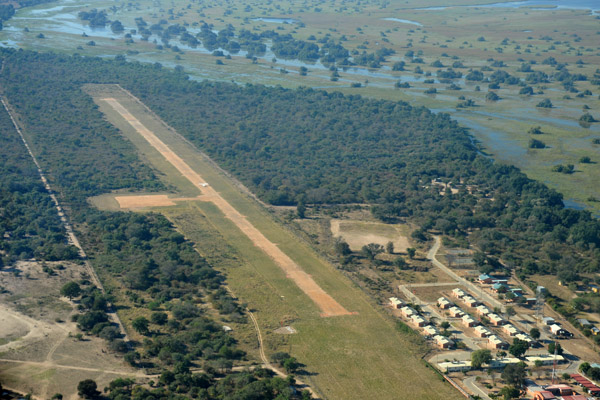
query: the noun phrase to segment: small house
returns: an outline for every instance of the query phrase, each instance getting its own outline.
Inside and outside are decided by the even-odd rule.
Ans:
[[[590,329],[593,335],[597,335],[600,334],[600,329],[595,326],[591,327]]]
[[[488,337],[488,345],[493,349],[504,349],[508,348],[508,344],[501,339],[497,336],[496,335],[492,335]]]
[[[523,290],[520,288],[511,288],[510,291],[511,292],[516,296],[518,297],[523,295]]]
[[[474,328],[476,335],[481,338],[484,338],[489,336],[493,334],[492,333],[490,330],[483,326],[478,326]]]
[[[396,297],[392,297],[390,298],[389,299],[389,303],[394,309],[398,309],[404,306],[405,304],[404,302]]]
[[[505,357],[501,358],[496,358],[491,361],[489,365],[492,368],[503,368],[510,364],[517,364],[522,361],[521,360],[517,358],[513,357]]]
[[[445,373],[456,372],[470,371],[472,367],[471,366],[471,361],[453,361],[449,362],[443,362],[437,364],[439,369]]]
[[[503,329],[504,333],[512,337],[517,335],[519,332],[515,326],[511,324],[508,324],[504,325],[502,329]]]
[[[555,319],[551,317],[543,317],[542,320],[543,324],[549,326],[555,324]]]
[[[518,339],[526,342],[531,344],[533,341],[533,339],[528,335],[524,333],[517,333],[515,336],[515,338],[519,338]]]
[[[587,327],[591,326],[591,324],[587,319],[581,318],[579,319],[577,319],[577,321],[583,328],[587,328]]]
[[[544,390],[543,387],[539,386],[532,381],[532,384],[526,387],[526,392],[528,396],[533,397],[534,397],[536,393]]]
[[[464,312],[459,308],[455,306],[453,307],[452,307],[448,310],[451,317],[458,318],[458,317],[462,317],[464,314]]]
[[[466,294],[463,290],[459,288],[455,288],[454,290],[453,288],[452,295],[456,298],[461,298],[465,296]]]
[[[452,346],[453,342],[449,339],[441,335],[436,335],[438,336],[434,336],[434,340],[435,340],[438,347],[442,349],[448,349]]]
[[[557,324],[555,324],[550,326],[550,330],[554,336],[560,336],[569,337],[573,335],[567,330],[563,328],[559,325]]]
[[[501,317],[498,315],[494,313],[491,313],[487,315],[487,317],[494,326],[499,326],[504,324],[505,322],[505,320]]]
[[[427,326],[427,322],[424,318],[417,314],[413,314],[410,318],[411,318],[412,323],[418,327],[424,327],[426,324]]]
[[[444,297],[440,297],[437,301],[438,307],[442,309],[448,309],[454,304],[448,300],[448,299]]]
[[[467,296],[469,295],[462,297],[462,301],[469,307],[474,307],[478,305],[479,303],[476,299],[471,296]]]
[[[506,285],[502,283],[494,283],[492,286],[492,290],[497,293],[503,293],[507,291],[507,285]]]
[[[473,327],[479,324],[479,322],[472,318],[470,315],[467,314],[462,317],[462,323],[467,327]]]
[[[525,299],[525,305],[530,306],[535,305],[537,301],[537,298],[531,298],[529,297]]]
[[[552,400],[557,398],[550,392],[545,390],[541,390],[543,391],[536,392],[533,398],[533,400]]]
[[[408,306],[405,306],[401,308],[402,315],[407,318],[410,318],[412,315],[417,314],[416,311],[412,308]]]
[[[497,279],[493,279],[492,282],[494,284],[501,284],[507,286],[508,284],[508,280],[503,278],[495,278]]]
[[[555,385],[550,385],[545,387],[545,390],[550,391],[552,394],[562,396],[568,396],[573,395],[573,389],[569,386],[565,384],[553,384]]]
[[[583,395],[577,394],[572,394],[574,395],[566,396],[562,396],[563,400],[589,400],[589,398]]]
[[[476,311],[479,316],[485,316],[491,313],[491,310],[487,307],[484,305],[480,305],[476,307]]]
[[[439,335],[439,332],[437,328],[431,325],[428,325],[423,328],[423,329],[425,333],[431,336],[434,336]]]
[[[595,293],[599,293],[600,291],[600,286],[594,284],[590,284],[589,287],[591,291]]]
[[[536,365],[536,361],[540,361],[544,365],[552,365],[556,360],[556,363],[563,363],[565,360],[562,355],[558,355],[554,356],[553,354],[539,354],[541,355],[527,356],[525,357],[527,365],[532,366]]]
[[[484,284],[491,284],[493,280],[493,278],[487,274],[480,274],[478,280],[479,278],[479,283]]]

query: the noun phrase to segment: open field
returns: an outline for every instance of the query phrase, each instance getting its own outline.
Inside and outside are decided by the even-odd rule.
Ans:
[[[100,99],[110,97],[114,98],[174,152],[194,171],[200,171],[202,178],[209,186],[194,189],[205,191],[210,188],[234,208],[263,235],[312,277],[317,284],[347,310],[358,313],[330,318],[320,318],[321,311],[286,275],[276,262],[264,252],[212,201],[189,201],[170,207],[155,209],[168,216],[182,232],[195,243],[201,254],[227,274],[227,281],[234,294],[253,311],[265,335],[265,344],[268,354],[277,351],[288,351],[304,363],[311,374],[301,377],[326,398],[392,398],[410,382],[420,399],[435,399],[442,390],[451,398],[458,398],[454,391],[435,377],[434,373],[426,369],[419,359],[422,349],[414,344],[409,337],[396,331],[392,320],[380,312],[369,298],[292,234],[273,221],[267,212],[188,143],[164,126],[142,105],[118,89],[106,87],[89,88],[103,112],[129,139],[139,135],[114,109]],[[146,142],[138,140],[134,142],[143,156],[169,180],[180,175],[176,169],[166,164],[158,151]],[[290,336],[272,333],[282,325],[290,325],[299,332]],[[189,192],[192,181],[177,183]],[[245,332],[247,347],[252,347],[251,333]]]
[[[523,63],[535,62],[533,69],[551,75],[556,72],[554,66],[542,62],[550,56],[567,65],[570,72],[592,76],[600,61],[597,36],[597,14],[576,5],[559,8],[532,6],[481,6],[480,1],[457,1],[458,6],[435,0],[420,2],[352,4],[309,2],[302,5],[284,1],[276,7],[258,3],[248,8],[240,4],[215,2],[208,6],[197,6],[184,0],[173,2],[170,15],[160,3],[146,0],[131,5],[115,7],[108,15],[111,20],[118,19],[127,29],[122,33],[112,33],[109,28],[91,28],[77,17],[77,12],[91,8],[87,2],[74,1],[67,6],[51,4],[19,10],[14,18],[8,21],[0,35],[4,45],[98,56],[126,55],[127,59],[144,62],[159,62],[170,69],[180,64],[194,78],[295,87],[308,86],[379,98],[398,99],[450,113],[467,127],[495,159],[519,166],[531,177],[542,181],[564,193],[570,207],[585,206],[598,213],[600,192],[594,178],[600,173],[600,163],[582,164],[578,162],[581,157],[598,158],[598,146],[591,146],[591,140],[600,137],[598,123],[584,129],[576,123],[586,106],[597,119],[599,109],[598,88],[589,80],[576,82],[577,93],[566,91],[558,80],[531,84],[536,94],[529,96],[518,94],[521,86],[501,84],[496,91],[501,101],[486,101],[488,82],[465,81],[464,77],[470,68],[488,67],[495,62],[502,62],[503,67],[496,67],[522,79],[528,75],[520,70]],[[136,28],[135,18],[141,17],[150,25],[169,19],[168,24],[179,24],[195,35],[204,21],[217,31],[231,24],[238,30],[246,29],[252,32],[274,31],[308,41],[325,37],[342,43],[349,51],[370,52],[386,47],[395,51],[377,70],[363,67],[339,68],[339,80],[333,82],[328,65],[277,58],[270,49],[254,61],[245,57],[245,52],[231,53],[229,58],[215,56],[203,47],[192,48],[172,37],[166,46],[155,33],[146,42],[137,31],[126,38],[124,33]],[[463,78],[453,80],[461,90],[451,90],[437,76],[438,67],[430,65],[439,60],[445,68],[459,61],[465,66],[454,68],[463,74]],[[529,151],[527,129],[538,124],[547,135],[540,139],[549,144],[547,149]],[[570,175],[554,173],[550,169],[557,163],[575,163],[577,173]],[[535,104],[548,97],[555,106],[551,109],[539,109]],[[460,97],[473,100],[475,107],[458,108]],[[392,64],[399,61],[406,61],[405,71],[391,71]],[[409,50],[423,60],[422,64],[413,63],[405,54]],[[98,1],[92,6],[102,10],[113,6],[111,2]],[[410,88],[395,89],[394,85],[398,80],[410,83]],[[429,88],[437,88],[437,94],[424,94]],[[308,69],[306,76],[299,74],[300,66]],[[415,73],[418,66],[424,73]],[[350,88],[352,83],[363,86]],[[583,95],[587,89],[593,94]]]
[[[339,220],[333,219],[331,222],[331,231],[334,236],[343,238],[349,245],[352,251],[359,251],[365,244],[374,243],[384,246],[389,242],[394,243],[394,251],[404,253],[410,245],[403,227],[387,224],[375,222],[353,221]]]
[[[69,281],[81,279],[85,274],[85,269],[80,265],[68,262],[58,262],[46,263],[46,267],[56,272],[51,276],[44,272],[41,262],[20,262],[13,268],[0,270],[0,287],[7,289],[0,296],[0,380],[4,386],[25,393],[30,393],[40,399],[47,399],[56,393],[62,393],[66,399],[77,399],[77,383],[81,380],[90,378],[96,380],[101,388],[120,375],[143,378],[144,374],[127,367],[120,357],[108,351],[106,342],[95,336],[87,336],[82,340],[77,340],[74,336],[78,331],[75,324],[69,320],[75,305],[59,295],[60,286]],[[64,265],[64,269],[59,269],[59,265]]]

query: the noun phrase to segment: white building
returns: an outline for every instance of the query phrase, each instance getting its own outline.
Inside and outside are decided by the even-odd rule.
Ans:
[[[390,298],[389,299],[389,303],[393,308],[398,309],[404,306],[405,304],[404,302],[396,297],[392,297]]]

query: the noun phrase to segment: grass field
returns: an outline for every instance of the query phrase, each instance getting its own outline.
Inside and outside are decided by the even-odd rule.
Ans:
[[[409,385],[418,398],[427,399],[439,398],[439,392],[449,392],[446,397],[458,398],[458,394],[434,376],[433,371],[427,370],[420,360],[423,350],[411,338],[396,331],[393,320],[348,280],[283,227],[277,224],[258,203],[245,194],[191,146],[174,135],[157,121],[139,104],[113,88],[103,87],[101,96],[114,97],[191,166],[202,173],[203,178],[268,238],[304,269],[328,293],[355,315],[322,318],[317,307],[283,272],[268,256],[259,249],[214,205],[208,202],[188,202],[172,207],[156,209],[166,214],[187,237],[193,240],[200,252],[226,273],[228,284],[234,293],[254,312],[265,335],[267,352],[289,351],[305,364],[310,374],[303,377],[326,398],[355,399],[374,398],[394,398]],[[175,179],[184,191],[190,191],[185,182],[177,181],[177,173],[163,163],[158,153],[146,143],[136,140],[139,150],[154,167],[162,171],[166,180]],[[98,101],[100,107],[109,120],[122,130],[127,137],[136,136],[135,132],[115,111]],[[283,323],[292,325],[299,333],[283,337],[272,332]],[[252,334],[247,330],[240,333],[246,347],[252,351]],[[99,98],[99,88],[95,88],[94,97]]]

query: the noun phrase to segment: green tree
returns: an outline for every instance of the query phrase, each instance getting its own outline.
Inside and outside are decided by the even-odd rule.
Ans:
[[[149,332],[149,322],[145,317],[141,316],[136,318],[132,321],[132,327],[139,333],[143,335],[147,335]]]
[[[540,126],[535,126],[537,127],[531,127],[528,131],[529,134],[533,134],[538,135],[543,134],[543,131],[542,131]]]
[[[94,380],[90,379],[85,379],[87,380],[80,381],[77,387],[79,396],[80,396],[86,399],[93,399],[97,397],[100,393],[97,389],[97,384]]]
[[[518,398],[520,394],[520,390],[514,387],[514,386],[509,385],[502,388],[499,393],[503,398],[505,400],[509,400],[513,399]]]
[[[538,340],[540,338],[541,334],[539,329],[535,327],[530,330],[529,334],[534,340]]]
[[[516,312],[514,308],[515,307],[509,306],[507,307],[506,308],[505,313],[508,319],[512,318],[515,314],[516,316]],[[512,295],[512,292],[508,292],[511,293]],[[514,294],[513,295],[514,297]]]
[[[408,255],[410,259],[413,259],[415,257],[416,253],[416,249],[411,247],[406,249]]]
[[[151,322],[157,325],[164,325],[168,320],[168,316],[166,313],[162,312],[153,312],[151,316]]]
[[[515,338],[513,342],[510,346],[509,349],[509,353],[516,357],[520,357],[524,355],[527,351],[529,349],[529,345],[526,341]]]
[[[550,99],[547,98],[539,102],[536,106],[536,107],[543,108],[552,108],[553,106],[553,105]]]
[[[62,287],[60,291],[61,295],[68,297],[70,301],[71,300],[75,297],[79,296],[81,293],[81,288],[76,282],[72,281],[67,283]]]
[[[364,256],[370,260],[374,260],[376,256],[384,251],[383,246],[380,245],[375,243],[370,243],[362,247],[361,252]]]
[[[403,257],[399,257],[394,260],[394,266],[398,268],[399,269],[403,269],[405,268],[407,264]]]
[[[286,359],[290,358],[290,355],[288,353],[284,352],[276,352],[271,356],[271,360],[275,363],[281,365],[283,365],[283,363]]]
[[[394,243],[390,241],[386,243],[386,252],[389,254],[393,254],[394,252]]]
[[[294,357],[290,357],[283,361],[283,366],[287,373],[293,373],[297,371],[300,366],[300,363]]]
[[[490,91],[486,94],[486,100],[491,101],[497,101],[501,98],[494,92]]]
[[[550,354],[554,354],[556,349],[556,354],[561,355],[563,354],[563,350],[561,344],[557,342],[553,341],[548,346],[548,353]]]
[[[351,254],[351,250],[350,247],[347,242],[346,242],[342,239],[337,239],[334,246],[335,247],[335,251],[338,255],[345,256]]]
[[[303,219],[305,218],[306,208],[306,207],[303,202],[299,202],[297,206],[297,214],[298,218]]]
[[[131,351],[127,353],[126,353],[124,357],[124,360],[132,366],[134,366],[136,365],[138,360],[141,358],[139,353],[135,351]]]
[[[546,147],[545,143],[539,140],[531,138],[529,141],[528,147],[534,149],[543,149]]]
[[[483,364],[488,364],[492,359],[491,351],[486,349],[481,349],[475,351],[471,353],[471,366],[476,369],[480,369]]]
[[[525,363],[521,362],[517,364],[510,364],[506,366],[501,375],[502,379],[507,383],[517,388],[521,388],[523,386],[526,376],[526,367]]]

